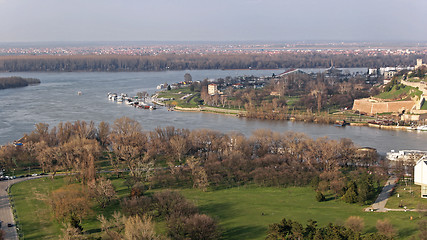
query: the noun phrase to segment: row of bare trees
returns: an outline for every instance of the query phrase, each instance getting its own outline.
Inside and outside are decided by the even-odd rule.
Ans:
[[[312,139],[303,134],[290,132],[278,133],[267,130],[256,130],[250,138],[238,133],[227,134],[205,129],[194,130],[178,129],[171,127],[159,128],[153,131],[143,131],[140,124],[135,120],[124,117],[119,119],[110,127],[108,123],[102,122],[96,128],[94,123],[88,123],[81,121],[62,123],[50,129],[47,124],[37,124],[35,130],[24,138],[23,146],[6,145],[0,149],[0,164],[9,169],[19,167],[24,163],[38,164],[44,171],[55,172],[63,169],[75,171],[83,182],[89,182],[95,179],[95,161],[101,158],[109,160],[114,171],[120,176],[120,172],[128,171],[133,183],[142,182],[148,183],[152,186],[192,186],[202,189],[210,187],[226,185],[238,185],[251,182],[264,186],[307,185],[314,177],[324,173],[337,171],[343,167],[356,168],[378,166],[378,155],[361,153],[350,139],[342,139],[338,141],[325,138]]]

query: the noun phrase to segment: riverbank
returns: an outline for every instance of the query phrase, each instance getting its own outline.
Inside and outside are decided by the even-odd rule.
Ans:
[[[234,116],[250,118],[251,117],[247,117],[247,111],[243,110],[237,110],[220,108],[203,106],[199,106],[195,108],[188,108],[176,106],[177,107],[173,107],[174,111],[185,112],[201,112],[218,114],[229,115],[234,115]],[[342,119],[342,118],[331,117],[327,116],[310,116],[309,118],[305,118],[304,115],[298,115],[296,116],[291,116],[286,119],[266,119],[269,120],[277,120],[294,121],[309,122],[317,124],[334,124],[336,120]],[[348,125],[353,127],[358,126],[368,127],[380,129],[384,130],[407,131],[414,131],[405,126],[383,125],[375,124],[367,122],[348,122]],[[328,121],[322,121],[318,118],[324,118],[328,118]]]
[[[201,112],[212,113],[228,115],[243,116],[246,114],[246,111],[240,110],[236,110],[219,108],[202,106],[198,106],[197,108],[186,108],[177,106],[173,108],[175,111],[186,112]]]

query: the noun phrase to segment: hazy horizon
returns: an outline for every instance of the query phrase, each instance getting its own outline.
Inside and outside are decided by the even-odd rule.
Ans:
[[[361,0],[353,2],[338,0],[233,0],[229,1],[221,0],[216,1],[196,0],[148,0],[144,1],[130,0],[122,1],[102,0],[93,0],[89,1],[79,0],[61,2],[52,0],[37,1],[33,0],[0,0],[0,26],[1,32],[0,43],[69,42],[221,42],[385,42],[409,42],[414,43],[427,41],[427,32],[423,27],[427,22],[427,18],[424,12],[427,7],[427,0]]]

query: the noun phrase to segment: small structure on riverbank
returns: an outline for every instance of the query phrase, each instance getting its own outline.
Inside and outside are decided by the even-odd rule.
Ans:
[[[425,156],[418,160],[414,168],[414,183],[418,185],[421,185],[421,197],[423,198],[427,198],[427,157]]]

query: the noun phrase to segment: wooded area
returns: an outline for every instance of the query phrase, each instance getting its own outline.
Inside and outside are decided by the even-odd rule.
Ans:
[[[422,58],[423,56],[414,55],[408,56],[398,56],[380,55],[376,56],[360,55],[337,55],[317,53],[281,53],[272,55],[268,54],[189,54],[185,55],[167,54],[152,56],[97,55],[50,56],[45,55],[17,56],[0,56],[0,71],[9,71],[13,72],[24,71],[105,71],[113,72],[118,71],[151,71],[174,70],[199,69],[267,69],[290,68],[312,68],[329,67],[332,59],[336,67],[344,68],[347,67],[365,67],[374,68],[388,66],[408,66],[413,64],[417,58]]]

